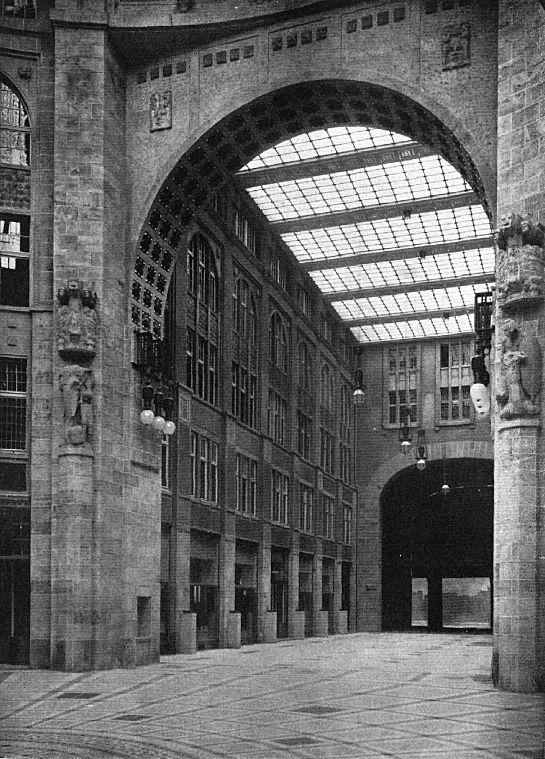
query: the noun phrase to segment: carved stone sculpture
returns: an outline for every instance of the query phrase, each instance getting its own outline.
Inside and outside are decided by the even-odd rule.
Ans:
[[[63,404],[64,438],[65,444],[75,446],[83,445],[91,441],[93,432],[92,413],[92,400],[94,384],[92,369],[78,365],[68,365],[60,372],[59,383],[62,395]]]
[[[95,356],[96,348],[97,316],[95,307],[98,296],[89,289],[85,289],[78,281],[70,280],[66,286],[58,291],[57,295],[59,304],[58,319],[58,350],[60,355],[67,360],[78,360],[91,359]]]
[[[500,408],[500,419],[506,419],[535,416],[540,413],[539,395],[541,387],[541,353],[537,339],[524,333],[519,325],[512,319],[508,319],[503,325],[502,329],[504,334],[500,344],[496,393],[496,399]]]
[[[150,97],[150,131],[156,131],[172,127],[172,94],[170,90],[152,93]]]
[[[544,228],[541,224],[534,225],[529,215],[514,214],[510,216],[503,216],[499,227],[495,234],[498,263],[497,294],[498,305],[505,311],[533,305],[543,299],[544,291],[544,272],[545,256],[543,248],[545,239]]]
[[[442,34],[441,46],[443,70],[450,70],[470,65],[470,27],[468,22],[463,22],[458,24],[454,24],[444,27]]]

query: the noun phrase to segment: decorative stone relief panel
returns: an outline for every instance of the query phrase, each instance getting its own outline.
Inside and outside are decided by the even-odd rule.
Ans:
[[[91,442],[93,430],[92,413],[92,400],[94,384],[93,371],[89,368],[75,364],[64,367],[59,376],[59,384],[62,395],[64,430],[64,444],[71,446],[80,446]]]
[[[470,26],[468,22],[463,22],[458,24],[454,24],[444,27],[442,34],[441,47],[443,70],[451,70],[470,65]]]
[[[496,389],[496,399],[500,408],[500,419],[508,420],[515,418],[536,416],[540,411],[539,395],[541,390],[542,361],[540,347],[536,338],[527,333],[526,329],[512,319],[507,319],[502,326],[503,335],[499,346],[497,366],[498,370]]]
[[[172,94],[171,90],[163,90],[165,91],[152,93],[150,99],[150,131],[157,131],[172,128]]]
[[[97,297],[90,289],[84,288],[82,284],[75,280],[70,280],[65,287],[58,290],[57,296],[59,305],[57,337],[59,354],[64,358],[70,360],[80,360],[91,359],[95,356],[96,348],[97,315],[95,309]]]
[[[543,300],[544,290],[544,275],[545,253],[543,248],[545,239],[544,228],[541,224],[534,225],[530,215],[514,214],[510,216],[503,216],[495,236],[498,263],[497,274],[497,302],[502,310],[508,312],[518,309],[530,307]]]

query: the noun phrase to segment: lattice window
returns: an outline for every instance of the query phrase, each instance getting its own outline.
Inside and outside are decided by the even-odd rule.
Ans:
[[[309,346],[303,341],[299,342],[298,355],[299,368],[298,379],[298,387],[302,390],[309,394],[312,392],[313,380],[313,363]]]
[[[27,393],[27,358],[19,358],[0,357],[0,449],[21,451],[26,450],[26,415]]]
[[[236,510],[247,514],[256,515],[257,474],[257,462],[253,459],[237,452],[236,457],[236,470],[235,474],[236,484]]]
[[[320,456],[320,465],[328,474],[333,474],[334,470],[334,437],[325,429],[321,428],[320,433],[321,437]]]
[[[256,401],[257,395],[257,354],[256,335],[257,329],[256,312],[256,305],[250,284],[246,279],[240,277],[236,280],[233,292],[233,350],[235,359],[232,364],[232,412],[239,421],[252,427],[257,427]],[[235,268],[235,277],[237,272]]]
[[[472,382],[471,371],[472,343],[468,340],[454,340],[447,343],[441,343],[439,347],[440,356],[439,361],[440,367],[439,371],[440,415],[441,422],[452,422],[469,421],[471,417],[470,387]]]
[[[288,267],[276,251],[271,251],[269,265],[271,274],[274,280],[283,291],[288,292],[289,275],[288,277]]]
[[[347,544],[351,544],[352,540],[352,526],[353,510],[351,506],[344,504],[343,507],[343,543]]]
[[[37,0],[0,0],[0,7],[1,15],[7,18],[16,18],[30,20],[36,19],[37,11]]]
[[[418,416],[418,400],[420,375],[419,348],[415,345],[395,345],[385,350],[386,371],[388,380],[388,401],[387,424],[396,425],[400,423],[407,407],[410,411],[410,419],[413,424],[417,422]]]
[[[307,533],[312,533],[314,530],[314,489],[307,485],[300,483],[300,498],[299,521],[300,530]]]
[[[188,294],[191,300],[191,308],[188,308],[188,322],[186,338],[186,384],[200,398],[214,405],[218,404],[218,363],[219,351],[218,282],[218,275],[214,253],[211,246],[202,234],[198,233],[192,239],[187,252]]]
[[[27,307],[29,303],[29,239],[30,221],[29,217],[4,213],[0,213],[0,305],[19,307]]]
[[[15,92],[5,82],[0,80],[0,163],[18,166],[30,166],[30,125],[26,108],[23,102]],[[4,15],[10,15],[5,11],[9,4],[4,0]]]
[[[302,458],[308,461],[311,459],[312,443],[312,418],[309,416],[298,410],[297,413],[297,452]]]
[[[323,520],[322,529],[323,537],[330,539],[333,539],[335,534],[335,499],[327,494],[322,493],[322,514]]]
[[[242,211],[237,210],[235,214],[235,234],[244,245],[253,255],[257,255],[257,234],[254,227]]]
[[[213,503],[218,503],[218,457],[219,445],[205,436],[192,431],[190,435],[190,496]]]
[[[283,445],[287,444],[286,426],[287,408],[287,401],[273,389],[269,387],[268,400],[268,410],[267,433],[276,443]]]
[[[288,372],[288,343],[285,328],[282,319],[279,314],[276,312],[272,314],[269,325],[269,358],[272,364],[285,374]]]
[[[289,522],[289,477],[283,473],[273,469],[271,472],[271,515],[272,521],[287,525]]]

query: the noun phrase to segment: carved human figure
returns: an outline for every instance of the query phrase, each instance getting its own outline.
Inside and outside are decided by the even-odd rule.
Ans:
[[[78,281],[70,280],[66,287],[59,290],[57,295],[59,303],[58,320],[58,350],[61,355],[68,358],[72,357],[77,358],[83,357],[92,358],[95,354],[96,344],[97,315],[95,310],[97,298],[96,294],[87,289],[83,289]]]
[[[544,271],[545,257],[543,248],[545,238],[543,225],[534,223],[530,214],[512,214],[501,218],[498,228],[495,232],[495,238],[497,250],[497,296],[500,307],[505,311],[533,306],[544,298]]]
[[[538,398],[541,387],[541,355],[539,345],[535,337],[526,335],[514,320],[508,319],[502,326],[504,335],[501,341],[499,356],[499,369],[496,392],[496,399],[501,409],[499,418],[508,419],[519,417],[534,416],[539,413],[540,407]]]
[[[92,421],[92,393],[94,385],[94,381],[91,369],[77,365],[68,365],[61,371],[59,378],[59,383],[62,395],[63,405],[64,435],[65,444],[77,446],[90,442],[93,430]]]

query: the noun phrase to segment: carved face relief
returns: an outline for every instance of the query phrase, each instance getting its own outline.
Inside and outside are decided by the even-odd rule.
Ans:
[[[443,70],[450,70],[470,65],[470,30],[469,23],[465,22],[448,26],[443,29],[442,40],[442,52]]]
[[[156,131],[172,127],[172,94],[170,90],[152,93],[150,99],[150,131]]]

